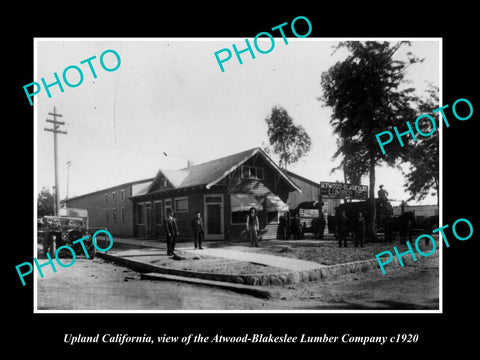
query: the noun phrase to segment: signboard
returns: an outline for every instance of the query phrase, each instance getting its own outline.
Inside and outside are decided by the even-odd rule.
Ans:
[[[343,183],[335,182],[320,182],[320,193],[322,197],[343,198],[349,198],[353,199],[366,200],[368,197],[368,186],[364,185],[355,185]]]
[[[314,218],[319,217],[319,209],[304,209],[300,208],[299,210],[299,214],[300,218]]]
[[[312,226],[312,219],[317,218],[319,217],[320,213],[320,209],[310,209],[300,208],[299,211],[300,222],[303,229],[310,229]]]

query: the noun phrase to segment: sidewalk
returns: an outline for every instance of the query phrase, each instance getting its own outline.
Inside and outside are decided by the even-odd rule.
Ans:
[[[267,266],[271,266],[291,271],[308,271],[321,268],[326,266],[314,262],[291,258],[273,255],[250,252],[248,250],[250,247],[247,242],[234,242],[235,245],[244,249],[238,250],[226,249],[222,246],[228,246],[232,244],[223,242],[220,245],[218,241],[208,241],[203,243],[203,250],[194,250],[191,243],[181,243],[177,244],[176,249],[193,255],[198,254],[231,260],[247,262]],[[152,248],[166,249],[166,244],[158,240],[143,240],[119,238],[114,241],[120,243]],[[209,248],[212,244],[215,248]],[[223,247],[218,248],[219,245]]]
[[[192,250],[182,249],[182,251],[190,253],[196,253],[200,251],[203,255],[218,257],[232,260],[241,261],[281,268],[292,271],[308,271],[321,268],[326,266],[309,261],[278,256],[244,251],[224,249],[212,249],[206,248],[203,250]]]
[[[132,245],[131,249],[124,249],[120,246],[105,253],[96,253],[101,257],[128,267],[142,273],[152,273],[174,275],[175,282],[182,277],[187,281],[192,278],[224,283],[234,283],[242,285],[257,286],[271,285],[276,286],[308,281],[314,281],[353,272],[362,271],[378,267],[377,259],[371,258],[364,260],[336,263],[328,265],[308,260],[285,256],[262,252],[264,249],[274,247],[277,240],[259,242],[259,247],[251,247],[248,242],[207,241],[202,243],[204,250],[194,250],[191,242],[179,243],[176,247],[178,260],[166,255],[166,243],[160,240],[119,238],[114,240],[117,244]],[[321,249],[322,253],[327,250],[340,251],[334,241],[324,240],[307,240],[281,241],[281,248],[291,248],[299,245],[307,248],[310,253],[317,243]]]

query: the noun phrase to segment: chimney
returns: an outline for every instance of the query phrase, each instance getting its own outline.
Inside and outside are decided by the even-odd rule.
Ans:
[[[188,160],[187,163],[187,168],[189,168],[194,165],[194,162],[190,160]]]

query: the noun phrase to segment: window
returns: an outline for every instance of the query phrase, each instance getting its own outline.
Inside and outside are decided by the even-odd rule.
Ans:
[[[155,224],[157,225],[161,225],[162,223],[163,214],[162,213],[162,201],[156,201],[154,202],[155,220]]]
[[[108,194],[109,193],[105,194],[105,202],[108,202]]]
[[[164,177],[163,176],[160,180],[159,188],[160,186],[160,188],[164,188],[168,187],[168,180]]]
[[[138,203],[136,206],[136,212],[137,224],[139,225],[143,225],[144,223],[144,210],[145,208],[144,203]]]
[[[258,179],[262,180],[264,177],[264,169],[259,167],[247,166],[242,166],[241,171],[241,177],[244,179]]]
[[[122,207],[121,210],[121,221],[124,222],[125,222],[126,218],[126,211],[125,207]]]
[[[249,213],[249,211],[234,211],[236,212],[231,212],[231,224],[240,224],[244,225],[246,224],[246,220]]]
[[[125,199],[125,191],[123,188],[121,191],[121,201],[124,201]]]
[[[108,217],[109,219],[108,214],[108,209],[104,209],[104,217],[105,223],[108,223]]]
[[[173,210],[172,205],[172,200],[170,199],[166,199],[165,202],[165,216],[167,216],[169,212]]]
[[[113,222],[117,222],[117,210],[118,209],[114,208],[112,210],[112,220]]]
[[[188,197],[184,197],[180,198],[175,198],[174,201],[175,208],[175,212],[187,212],[188,210]]]
[[[112,192],[112,202],[115,202],[115,192]]]

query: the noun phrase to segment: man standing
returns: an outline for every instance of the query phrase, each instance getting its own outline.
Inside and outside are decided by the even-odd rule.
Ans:
[[[193,231],[194,237],[194,248],[197,249],[197,248],[202,249],[202,239],[204,235],[204,231],[203,220],[200,212],[196,212],[196,216],[192,219],[191,226]]]
[[[165,222],[165,230],[167,246],[167,255],[169,256],[173,256],[174,254],[176,238],[179,234],[177,225],[176,220],[173,216],[173,214],[171,210],[169,210],[167,218]]]
[[[365,220],[363,216],[362,212],[359,212],[356,220],[355,227],[355,247],[359,246],[364,247],[365,227]]]
[[[284,238],[285,240],[289,240],[290,239],[291,231],[291,223],[290,214],[287,210],[284,215],[285,228],[284,235],[285,235]]]
[[[256,208],[252,207],[250,210],[246,220],[246,228],[249,238],[252,247],[253,246],[258,247],[258,239],[257,235],[259,230],[259,220],[258,220]]]
[[[298,214],[294,214],[291,220],[291,232],[293,236],[293,240],[299,240],[301,236],[302,230],[301,224],[300,223],[300,219]]]
[[[342,241],[345,248],[346,246],[347,248],[347,237],[348,233],[347,224],[347,218],[344,210],[342,210],[341,213],[340,217],[336,220],[336,234],[339,241],[339,247],[342,247]]]
[[[388,202],[388,195],[389,195],[387,191],[383,188],[385,186],[380,184],[378,192],[378,197],[382,203],[386,206],[387,206]]]

